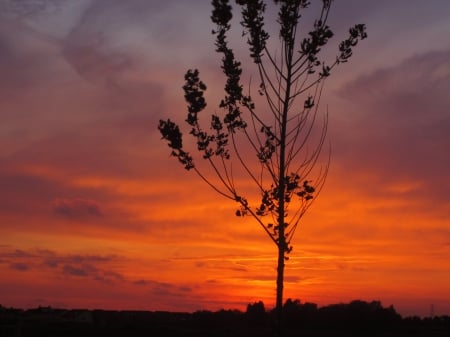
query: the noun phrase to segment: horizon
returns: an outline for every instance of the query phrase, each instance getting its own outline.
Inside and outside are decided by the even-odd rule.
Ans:
[[[173,311],[161,310],[129,309],[112,308],[110,309],[101,308],[73,307],[66,307],[40,306],[26,308],[20,307],[5,307],[0,302],[0,308],[8,310],[19,310],[24,311],[40,309],[62,310],[71,311],[104,311],[127,312],[164,312],[178,314],[193,314],[197,312],[214,312],[212,313],[223,311],[236,311],[244,314],[247,310],[248,306],[242,309],[236,308],[222,308],[210,310],[206,309],[200,309],[189,311]],[[435,309],[433,305],[429,308],[430,310],[429,314],[424,316],[412,315],[403,315],[397,311],[394,305],[387,306],[377,300],[367,301],[356,299],[347,302],[333,303],[326,304],[321,306],[311,302],[299,302],[300,305],[311,304],[317,306],[317,310],[318,310],[332,306],[341,305],[349,305],[354,302],[363,302],[370,305],[372,303],[380,303],[383,309],[388,309],[393,308],[396,313],[400,315],[402,319],[418,317],[421,319],[440,317],[450,317],[446,314],[441,315],[435,312]],[[248,303],[248,305],[253,305],[259,302],[262,302],[267,313],[274,311],[276,306],[268,307],[261,301],[257,301],[252,303]],[[288,298],[285,302],[290,300],[295,301],[298,299],[292,299]]]
[[[170,118],[182,124],[186,109],[182,88],[185,70],[197,67],[207,87],[207,115],[218,109],[224,83],[220,68],[221,56],[214,52],[209,0],[154,2],[135,0],[20,1],[6,0],[0,5],[0,72],[5,77],[0,86],[0,256],[0,304],[7,307],[75,307],[132,308],[148,311],[171,311],[179,306],[186,312],[242,308],[261,299],[267,307],[275,306],[276,248],[252,219],[235,217],[237,206],[220,197],[196,176],[183,170],[170,154],[157,129],[158,120]],[[332,73],[325,86],[321,107],[330,111],[328,140],[332,146],[331,166],[322,192],[301,221],[285,271],[284,299],[293,298],[323,306],[359,299],[366,301],[379,300],[385,308],[391,305],[403,316],[450,315],[450,142],[450,40],[449,1],[437,0],[430,4],[417,0],[408,1],[408,6],[387,0],[365,3],[355,0],[334,1],[330,14],[330,25],[335,35],[329,44],[334,49],[352,24],[365,23],[369,37],[356,48],[350,61]],[[229,41],[243,65],[242,81],[245,87],[253,73],[247,69],[248,52],[237,25]],[[315,17],[312,8],[305,16],[306,23]],[[237,10],[232,23],[239,23]]]

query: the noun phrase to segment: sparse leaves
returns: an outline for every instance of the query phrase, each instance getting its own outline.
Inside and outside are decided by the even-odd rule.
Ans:
[[[185,75],[185,79],[186,83],[183,87],[185,94],[184,96],[186,101],[188,104],[188,116],[186,121],[189,125],[194,126],[198,124],[198,113],[203,110],[206,106],[206,102],[204,98],[204,91],[206,90],[206,86],[199,78],[199,72],[196,68],[195,70],[188,70]]]
[[[349,29],[349,37],[345,40],[340,43],[339,48],[340,54],[337,59],[337,62],[347,62],[350,57],[352,56],[353,52],[352,47],[355,47],[357,45],[358,41],[367,38],[366,28],[364,24],[358,24],[353,27]]]
[[[244,31],[243,35],[249,35],[248,42],[251,54],[250,55],[256,64],[261,63],[261,57],[266,44],[267,39],[269,38],[269,34],[264,29],[264,14],[266,6],[263,1],[259,0],[250,1],[246,0],[236,0],[237,4],[242,6],[242,15],[243,19],[240,24],[244,27]]]
[[[223,124],[220,119],[217,115],[212,115],[211,118],[211,129],[215,131],[215,135],[212,139],[215,141],[216,145],[215,155],[220,156],[226,159],[230,159],[230,155],[229,152],[227,148],[228,142],[228,134],[225,132],[223,132]]]
[[[232,18],[231,6],[229,5],[229,1],[227,0],[213,0],[212,3],[213,7],[211,19],[214,23],[221,27],[225,27],[229,30],[229,22]]]
[[[305,180],[303,183],[302,188],[300,191],[296,192],[297,196],[298,196],[306,201],[313,199],[313,193],[315,192],[315,188],[310,185],[309,186],[309,181]]]
[[[160,119],[158,127],[163,139],[167,140],[169,147],[173,149],[170,155],[177,157],[179,161],[184,167],[187,170],[194,168],[193,158],[186,152],[182,148],[182,135],[177,125],[169,119],[166,121]]]
[[[262,194],[260,206],[256,210],[256,214],[259,216],[265,216],[269,214],[278,214],[280,211],[279,207],[280,203],[280,195],[284,196],[284,200],[285,209],[287,209],[288,205],[292,200],[292,198],[295,194],[302,202],[307,202],[313,199],[313,195],[315,191],[314,187],[310,185],[310,181],[305,180],[301,184],[301,179],[299,175],[294,173],[289,174],[291,175],[285,176],[283,186],[284,184],[285,191],[280,191],[279,185],[272,185],[270,189],[262,191]]]
[[[167,121],[161,120],[160,119],[158,128],[162,135],[162,138],[167,140],[168,142],[168,146],[175,150],[180,150],[182,147],[182,135],[179,129],[178,125],[177,125],[169,119]]]
[[[327,44],[329,39],[333,37],[333,33],[329,26],[324,24],[324,22],[318,19],[314,24],[314,30],[309,32],[309,36],[303,40],[301,44],[301,48],[300,52],[305,55],[307,55],[308,60],[313,63],[317,60],[317,56],[321,49],[321,47]]]
[[[314,100],[312,96],[308,96],[304,103],[304,108],[307,109],[312,109],[310,108],[314,107]]]
[[[259,151],[257,154],[257,156],[260,162],[264,164],[268,162],[272,157],[272,156],[275,151],[278,144],[277,145],[275,134],[271,131],[271,127],[270,127],[263,125],[261,128],[261,133],[264,133],[265,137],[265,141],[263,145],[261,146]]]
[[[276,4],[281,3],[280,8],[278,16],[278,22],[280,25],[280,36],[284,41],[288,41],[292,38],[300,17],[300,9],[306,8],[310,5],[310,1],[300,0],[280,0],[275,2]]]
[[[228,47],[227,38],[226,34],[230,27],[229,22],[232,18],[231,9],[227,0],[213,0],[213,10],[212,21],[217,25],[217,29],[212,31],[216,36],[216,40],[215,44],[217,48],[216,51],[223,54],[221,68],[227,79],[224,90],[226,94],[219,106],[227,111],[224,122],[230,132],[234,132],[239,129],[246,128],[246,123],[242,120],[239,104],[243,100],[242,87],[240,83],[240,77],[242,72],[241,63],[236,60],[232,49]]]
[[[241,217],[248,215],[249,211],[250,211],[248,205],[248,201],[244,198],[236,195],[234,200],[240,204],[240,210],[239,208],[236,212],[236,216]]]

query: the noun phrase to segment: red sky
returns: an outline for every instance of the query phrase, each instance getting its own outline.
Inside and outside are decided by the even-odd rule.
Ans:
[[[245,308],[248,303],[262,299],[269,308],[274,303],[275,287],[276,248],[252,219],[234,217],[236,205],[210,191],[195,175],[184,171],[171,157],[156,128],[160,117],[184,121],[183,76],[187,68],[198,68],[208,87],[208,108],[216,110],[223,86],[219,57],[214,51],[209,1],[80,0],[4,1],[0,5],[0,180],[0,305],[26,308],[39,306],[191,311],[200,309]],[[293,242],[294,248],[286,269],[285,296],[323,305],[356,299],[379,300],[387,306],[392,304],[403,315],[429,315],[432,303],[436,314],[450,314],[450,112],[450,26],[448,1],[376,1],[336,0],[329,22],[337,37],[330,42],[335,46],[353,23],[367,23],[369,38],[358,47],[352,60],[330,76],[321,104],[330,110],[329,140],[332,145],[331,167],[323,192],[305,216]],[[238,27],[231,42],[240,55],[245,55]]]

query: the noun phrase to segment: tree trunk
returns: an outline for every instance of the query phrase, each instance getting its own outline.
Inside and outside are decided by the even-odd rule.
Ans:
[[[284,276],[285,258],[284,260],[285,254],[285,245],[279,242],[278,249],[278,260],[277,271],[276,304],[276,322],[277,336],[280,337],[283,335],[283,292]]]
[[[279,337],[283,336],[283,292],[285,257],[287,247],[285,233],[285,224],[286,206],[285,201],[286,183],[285,179],[287,175],[286,168],[286,145],[288,116],[291,97],[292,73],[292,65],[293,47],[295,40],[292,36],[290,40],[286,41],[286,66],[287,72],[285,82],[286,80],[285,96],[283,102],[283,109],[281,118],[280,131],[279,175],[278,178],[278,224],[278,240],[277,244],[278,250],[277,281],[276,312],[277,310],[277,332]]]

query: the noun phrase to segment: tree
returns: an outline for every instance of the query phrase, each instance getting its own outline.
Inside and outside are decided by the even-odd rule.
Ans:
[[[205,91],[207,87],[200,79],[198,69],[191,69],[185,74],[184,97],[188,104],[186,121],[197,144],[197,151],[208,164],[213,174],[206,174],[197,164],[190,152],[183,147],[183,138],[179,126],[169,119],[159,121],[159,130],[171,149],[172,156],[176,157],[186,170],[193,171],[220,195],[238,203],[237,216],[252,216],[278,248],[276,307],[279,326],[281,330],[284,270],[285,263],[292,248],[291,242],[300,220],[322,188],[328,171],[329,159],[320,165],[319,158],[326,139],[328,120],[327,112],[320,118],[319,103],[325,81],[335,67],[348,61],[359,40],[366,38],[365,24],[358,24],[349,29],[349,36],[338,44],[338,50],[329,63],[322,59],[322,50],[334,35],[327,22],[332,0],[321,0],[319,14],[308,34],[299,35],[299,23],[303,12],[311,6],[308,0],[274,0],[273,4],[278,10],[277,22],[279,26],[279,52],[268,46],[270,34],[265,29],[266,2],[259,0],[236,0],[242,15],[241,23],[258,81],[257,91],[259,96],[254,97],[251,92],[254,88],[250,79],[248,92],[244,92],[244,87],[241,83],[242,68],[233,51],[229,46],[228,33],[231,27],[232,7],[228,0],[212,0],[212,22],[217,26],[214,30],[216,51],[222,55],[221,68],[226,78],[224,98],[219,102],[220,114],[212,113],[208,128],[204,128],[199,116],[206,107]],[[257,197],[249,191],[245,196],[234,178],[236,172],[233,163],[238,164],[255,186]],[[249,148],[253,153],[253,157],[248,154]]]

